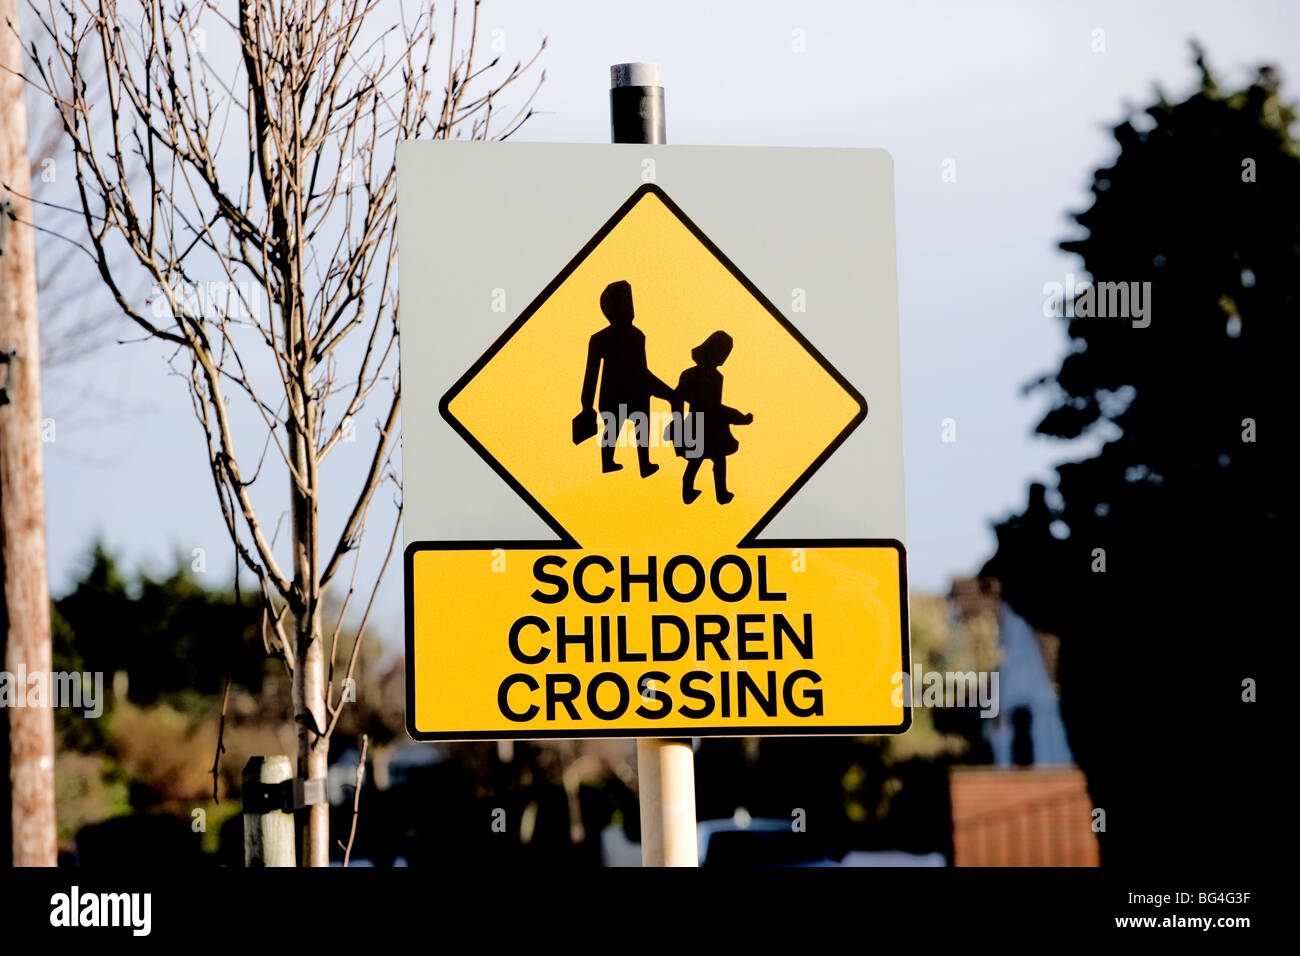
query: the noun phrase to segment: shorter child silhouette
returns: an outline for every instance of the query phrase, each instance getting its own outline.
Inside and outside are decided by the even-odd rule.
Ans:
[[[690,353],[696,365],[685,370],[680,376],[672,403],[673,409],[684,423],[686,413],[695,416],[695,431],[701,438],[696,457],[689,457],[683,477],[682,497],[685,503],[691,504],[701,493],[694,487],[695,478],[704,459],[712,460],[716,500],[721,504],[729,503],[735,496],[726,488],[726,457],[738,450],[738,442],[731,432],[730,425],[745,425],[753,422],[753,416],[722,404],[723,377],[718,369],[730,354],[733,344],[731,337],[723,331],[716,331]],[[682,457],[688,457],[685,442],[676,441],[676,453]]]

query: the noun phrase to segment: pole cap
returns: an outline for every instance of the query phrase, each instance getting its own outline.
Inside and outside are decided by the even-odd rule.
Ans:
[[[659,87],[661,83],[660,69],[659,64],[651,62],[636,62],[630,63],[617,64],[610,67],[612,88],[631,87]]]

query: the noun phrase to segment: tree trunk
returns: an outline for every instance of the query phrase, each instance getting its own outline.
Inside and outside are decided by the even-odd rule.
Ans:
[[[297,665],[293,677],[293,696],[296,716],[298,748],[298,776],[307,779],[324,779],[328,770],[328,739],[319,735],[316,730],[326,727],[324,665],[324,652],[318,607],[302,618],[304,626],[299,629]],[[306,866],[329,866],[329,804],[317,804],[306,810],[301,859]]]
[[[314,440],[318,407],[312,396],[312,372],[306,366],[296,381],[289,424],[289,449],[295,470],[302,481],[290,475],[293,521],[294,589],[299,605],[295,610],[295,662],[292,691],[298,742],[298,776],[305,779],[325,779],[328,769],[328,739],[322,735],[327,726],[325,667],[319,586],[317,493],[319,489]],[[329,805],[320,803],[307,809],[300,858],[305,866],[329,866]],[[299,318],[291,314],[288,327],[300,342],[304,337]]]
[[[54,866],[57,860],[54,789],[54,736],[51,670],[50,615],[45,546],[42,429],[40,406],[40,365],[34,240],[31,203],[22,197],[31,193],[21,48],[17,33],[16,0],[0,0],[0,184],[0,199],[12,205],[0,229],[0,349],[15,353],[3,372],[12,401],[0,406],[0,571],[3,577],[0,623],[3,627],[3,668],[11,674],[24,673],[46,683],[38,706],[31,706],[30,684],[13,687],[24,705],[7,707],[13,860],[15,866]]]

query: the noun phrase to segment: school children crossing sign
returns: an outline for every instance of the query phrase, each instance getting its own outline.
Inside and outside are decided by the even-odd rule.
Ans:
[[[398,161],[403,330],[407,730],[417,739],[895,733],[910,725],[910,703],[897,687],[909,668],[901,497],[891,203],[877,222],[825,221],[806,286],[766,287],[757,280],[811,222],[787,230],[777,201],[751,270],[732,257],[681,197],[698,196],[722,159],[741,169],[802,162],[815,217],[829,178],[875,202],[893,192],[887,156],[877,152],[438,144],[404,144]],[[546,525],[530,526],[499,515],[503,489]],[[531,286],[522,258],[552,260],[564,258],[545,281]],[[825,333],[820,344],[797,321],[820,293],[831,297],[809,325]],[[555,202],[566,190],[619,198],[593,218],[600,201]],[[793,533],[783,514],[788,507],[807,519],[808,531]],[[715,196],[699,205],[715,221],[728,205]],[[841,269],[889,288],[852,288]],[[456,206],[456,215],[424,216],[441,202]],[[752,228],[738,244],[746,256],[756,247]],[[859,460],[832,472],[837,454]],[[495,248],[496,272],[478,246]],[[855,441],[877,415],[887,420]],[[886,356],[855,354],[874,345]],[[562,244],[585,226],[582,242]],[[888,262],[854,262],[874,253]],[[784,175],[782,189],[802,188]]]

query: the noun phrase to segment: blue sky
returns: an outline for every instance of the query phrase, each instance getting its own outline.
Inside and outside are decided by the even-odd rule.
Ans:
[[[1148,104],[1157,84],[1171,95],[1183,96],[1195,81],[1188,41],[1199,39],[1226,85],[1240,84],[1265,61],[1281,68],[1286,95],[1300,98],[1300,5],[1277,2],[1037,4],[658,2],[657,4],[485,0],[482,42],[505,41],[507,58],[528,58],[543,34],[550,39],[542,61],[548,77],[520,139],[562,142],[608,141],[608,66],[626,60],[655,60],[663,67],[669,142],[684,144],[883,147],[895,158],[909,569],[914,591],[945,591],[952,576],[972,573],[991,552],[991,521],[1022,505],[1028,481],[1051,476],[1051,465],[1089,449],[1031,437],[1046,398],[1021,396],[1022,383],[1057,366],[1066,344],[1059,321],[1043,317],[1043,285],[1079,268],[1055,243],[1073,234],[1066,213],[1087,207],[1092,170],[1115,156],[1109,130],[1130,106]],[[164,353],[149,343],[100,346],[79,362],[49,370],[45,388],[46,413],[56,421],[56,439],[45,447],[51,585],[59,595],[74,579],[97,535],[132,565],[163,573],[174,556],[204,547],[213,584],[229,580],[232,563],[184,382],[168,372]],[[384,642],[396,647],[401,633],[400,567],[393,566],[374,615]],[[344,482],[360,465],[363,447],[340,454],[327,481]],[[93,270],[78,262],[55,277],[55,284],[94,282]],[[957,441],[941,441],[941,421],[955,419]],[[942,179],[945,160],[954,160],[955,182]],[[378,555],[372,551],[361,571],[374,570]],[[1098,29],[1104,32],[1104,52],[1094,52]],[[382,515],[376,540],[389,528]]]

